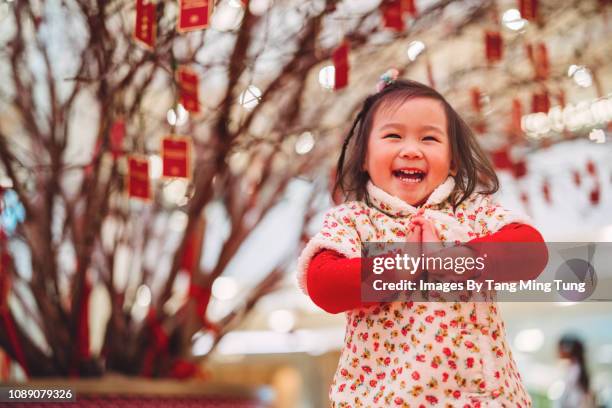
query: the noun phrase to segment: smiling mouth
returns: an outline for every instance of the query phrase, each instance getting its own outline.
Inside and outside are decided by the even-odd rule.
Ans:
[[[424,171],[416,169],[404,170],[406,169],[399,169],[392,172],[394,176],[401,180],[402,182],[407,183],[415,184],[421,182],[425,178],[426,174]]]

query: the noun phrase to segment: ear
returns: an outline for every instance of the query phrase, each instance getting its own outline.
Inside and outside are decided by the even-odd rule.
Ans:
[[[454,161],[450,163],[452,164],[451,165],[450,170],[449,172],[451,176],[455,177],[458,173],[458,166]]]

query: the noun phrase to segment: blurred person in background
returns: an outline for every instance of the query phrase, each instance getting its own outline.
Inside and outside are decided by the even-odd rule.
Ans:
[[[594,396],[590,389],[590,380],[585,361],[585,351],[583,343],[577,337],[570,335],[565,335],[559,340],[558,347],[559,358],[568,361],[563,380],[565,385],[563,393],[556,403],[555,408],[592,408],[596,407]]]

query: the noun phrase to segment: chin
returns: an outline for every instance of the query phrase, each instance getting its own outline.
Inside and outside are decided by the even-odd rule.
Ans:
[[[398,197],[403,201],[415,207],[424,204],[426,200],[425,198],[420,198],[412,196],[411,197],[407,197],[399,195]]]

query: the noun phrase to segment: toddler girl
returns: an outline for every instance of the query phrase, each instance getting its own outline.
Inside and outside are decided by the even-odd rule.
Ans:
[[[345,141],[338,164],[336,185],[352,200],[332,209],[326,215],[322,229],[307,245],[298,261],[298,276],[301,287],[318,306],[331,313],[346,312],[347,323],[344,346],[330,392],[332,407],[530,407],[532,402],[524,388],[505,337],[504,325],[494,302],[400,302],[365,304],[360,301],[361,242],[490,242],[495,241],[542,242],[542,237],[526,220],[494,203],[491,196],[498,188],[498,180],[492,167],[466,124],[438,92],[418,82],[388,79],[377,93],[366,99]],[[536,266],[517,270],[513,279],[533,279],[541,270],[542,262],[530,262],[530,258],[543,254],[521,254],[521,261]]]

